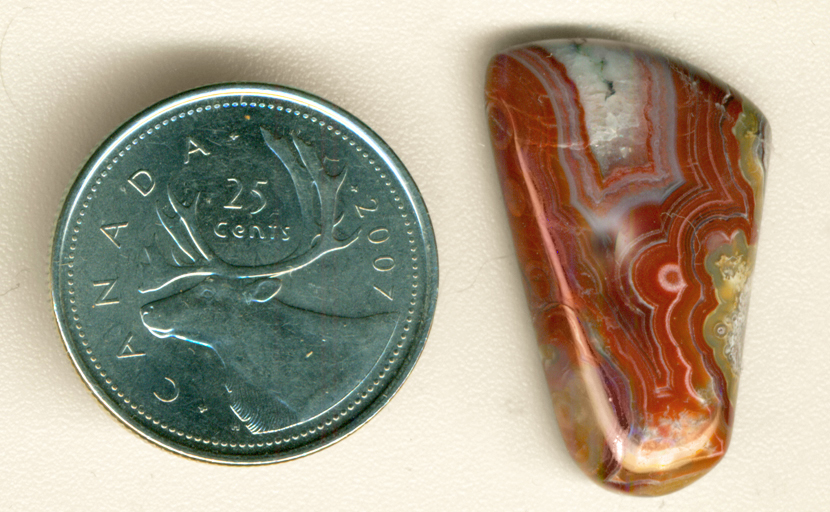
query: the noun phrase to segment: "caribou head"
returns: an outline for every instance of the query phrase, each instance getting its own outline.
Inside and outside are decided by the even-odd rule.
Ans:
[[[311,265],[327,255],[348,248],[358,239],[359,230],[344,240],[336,238],[335,231],[343,216],[337,211],[338,195],[347,172],[333,176],[327,173],[320,158],[310,146],[294,137],[289,141],[276,138],[263,129],[263,140],[288,171],[294,183],[304,220],[314,222],[313,212],[319,211],[316,222],[320,230],[300,253],[276,262],[253,266],[232,265],[220,258],[201,237],[196,223],[200,199],[199,195],[185,207],[168,187],[167,199],[174,215],[169,216],[156,208],[160,225],[173,242],[175,263],[157,271],[154,279],[143,286],[142,293],[176,290],[165,298],[147,303],[140,310],[142,323],[152,335],[160,339],[175,339],[212,349],[224,363],[225,372],[221,380],[229,396],[230,407],[252,434],[271,432],[290,425],[299,417],[324,407],[335,391],[348,392],[374,363],[368,352],[383,351],[375,334],[379,329],[391,335],[397,317],[391,313],[359,318],[332,316],[290,306],[278,300],[282,277]]]

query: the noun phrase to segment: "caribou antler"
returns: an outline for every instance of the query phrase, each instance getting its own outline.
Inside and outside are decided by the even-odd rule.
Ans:
[[[192,224],[197,212],[197,206],[200,195],[199,193],[189,207],[185,207],[177,201],[168,187],[168,200],[176,215],[178,222],[178,226],[168,224],[169,221],[165,221],[165,217],[157,208],[157,216],[161,224],[177,246],[192,263],[198,263],[198,256],[207,261],[211,259],[204,249],[205,245],[199,238],[197,234],[198,232]],[[181,263],[176,259],[174,254],[174,261],[181,266]],[[191,208],[193,210],[192,215],[188,215]],[[173,232],[178,230],[178,234]]]
[[[287,169],[294,183],[298,197],[303,219],[309,219],[314,208],[315,196],[320,205],[319,232],[314,238],[306,251],[295,257],[270,264],[255,266],[231,265],[219,258],[200,237],[196,222],[199,194],[189,206],[182,205],[168,188],[168,200],[175,214],[174,220],[165,220],[163,214],[157,209],[158,218],[167,233],[190,262],[178,268],[187,271],[140,290],[141,294],[155,292],[179,280],[195,276],[218,275],[243,279],[266,278],[277,278],[305,267],[330,253],[344,249],[357,240],[360,229],[345,240],[335,239],[334,232],[344,215],[337,215],[337,197],[346,176],[345,171],[336,176],[330,176],[325,170],[318,156],[310,146],[292,136],[292,144],[300,158],[295,158],[288,143],[282,139],[277,139],[262,128],[263,137],[266,143]]]

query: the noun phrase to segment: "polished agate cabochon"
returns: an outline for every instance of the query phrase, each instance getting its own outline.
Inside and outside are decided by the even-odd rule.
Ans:
[[[737,92],[707,74],[669,57],[635,46],[600,40],[551,40],[511,49],[492,58],[487,74],[486,99],[493,148],[526,292],[560,429],[567,448],[583,471],[602,485],[638,494],[661,494],[678,489],[705,474],[724,456],[731,435],[765,180],[769,133],[765,117]]]

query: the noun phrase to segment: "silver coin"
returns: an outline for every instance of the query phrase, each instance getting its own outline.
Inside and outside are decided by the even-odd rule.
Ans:
[[[399,388],[420,355],[433,317],[437,288],[437,259],[432,229],[423,201],[402,163],[376,134],[348,113],[312,95],[286,88],[254,84],[225,84],[189,91],[153,106],[123,125],[94,153],[71,188],[59,218],[53,249],[52,288],[54,309],[65,345],[81,376],[98,399],[125,424],[149,440],[181,454],[208,461],[238,464],[277,462],[310,453],[343,438],[373,416]]]

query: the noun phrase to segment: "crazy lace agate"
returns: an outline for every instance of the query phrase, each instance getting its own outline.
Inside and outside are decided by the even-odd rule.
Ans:
[[[729,443],[734,414],[752,271],[755,262],[770,130],[762,114],[734,90],[686,64],[641,48],[608,41],[552,40],[507,50],[491,60],[486,85],[487,110],[496,161],[532,316],[559,425],[569,451],[583,471],[601,484],[637,494],[656,495],[679,489],[707,473],[723,456]]]

